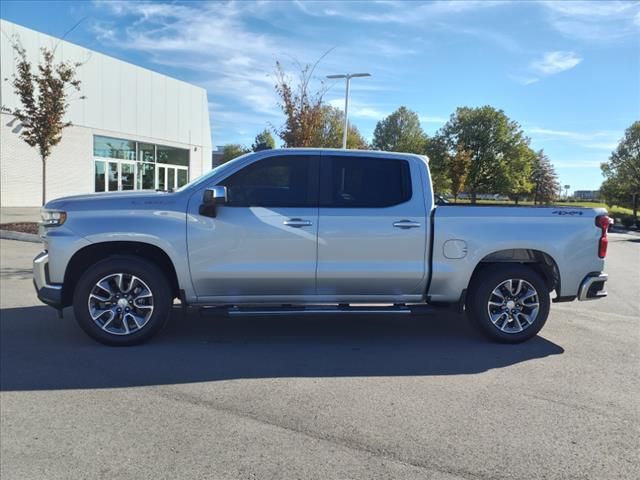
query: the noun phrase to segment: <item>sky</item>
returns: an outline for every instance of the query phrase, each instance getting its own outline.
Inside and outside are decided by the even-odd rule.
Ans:
[[[296,76],[296,65],[313,64],[326,53],[315,71],[313,89],[320,88],[325,75],[368,71],[372,77],[352,80],[348,118],[370,141],[377,122],[403,104],[418,113],[425,132],[433,135],[459,106],[493,105],[521,125],[535,150],[544,149],[555,166],[562,185],[570,185],[572,190],[597,189],[602,181],[599,164],[606,161],[628,127],[640,117],[640,1],[533,1],[373,2],[289,1],[227,2],[19,1],[3,1],[0,5],[1,18],[58,37],[83,46],[204,87],[208,93],[213,145],[232,143],[251,144],[256,134],[265,128],[281,126],[283,119],[274,89],[274,63],[279,60],[290,75]],[[326,81],[326,100],[341,109],[344,105],[344,81]]]

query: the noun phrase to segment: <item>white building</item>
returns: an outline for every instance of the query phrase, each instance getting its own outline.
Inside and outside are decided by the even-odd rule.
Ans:
[[[162,189],[175,188],[211,169],[211,140],[207,96],[204,89],[0,19],[0,81],[0,105],[10,108],[19,107],[11,82],[17,58],[11,44],[11,38],[18,38],[33,65],[39,62],[41,47],[55,48],[56,60],[79,62],[78,77],[81,81],[81,93],[71,92],[66,120],[74,124],[64,130],[62,141],[54,147],[47,163],[47,200],[63,196],[93,192],[139,189]],[[28,146],[19,136],[21,124],[12,116],[2,112],[0,136],[0,206],[39,206],[41,202],[41,161],[36,149]]]

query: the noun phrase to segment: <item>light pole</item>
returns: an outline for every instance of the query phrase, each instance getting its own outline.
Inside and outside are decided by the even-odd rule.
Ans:
[[[345,105],[344,116],[344,124],[343,137],[342,148],[345,149],[347,148],[348,120],[348,110],[349,92],[350,82],[351,78],[366,77],[372,76],[368,73],[355,73],[353,74],[343,74],[329,75],[325,78],[332,79],[346,79]]]

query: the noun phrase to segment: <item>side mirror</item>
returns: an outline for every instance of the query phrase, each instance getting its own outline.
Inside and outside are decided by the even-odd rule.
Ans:
[[[226,204],[228,200],[227,188],[224,186],[214,186],[214,187],[206,189],[203,194],[202,203],[199,208],[199,213],[204,216],[208,216],[214,218],[217,214],[217,206],[220,205]]]

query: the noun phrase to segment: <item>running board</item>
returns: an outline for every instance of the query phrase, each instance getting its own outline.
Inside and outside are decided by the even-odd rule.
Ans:
[[[371,315],[390,314],[394,315],[403,314],[428,314],[438,309],[429,305],[418,305],[369,306],[331,306],[327,305],[307,306],[270,306],[252,307],[224,306],[200,307],[202,312],[232,316],[265,316],[288,315],[326,315],[330,314],[335,315],[355,314],[360,315]]]

